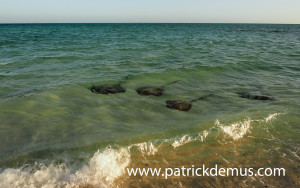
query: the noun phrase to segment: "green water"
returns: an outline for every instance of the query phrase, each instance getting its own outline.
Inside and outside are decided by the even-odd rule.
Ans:
[[[22,182],[17,175],[22,171],[24,179],[29,179],[37,188],[42,185],[57,186],[90,186],[101,187],[121,185],[131,187],[145,184],[167,186],[171,181],[152,179],[138,183],[130,178],[120,183],[119,179],[127,176],[113,171],[107,174],[111,167],[102,164],[92,168],[101,175],[93,177],[82,168],[95,158],[104,160],[105,156],[109,156],[108,164],[117,161],[118,166],[142,166],[146,159],[150,166],[164,166],[166,160],[173,167],[192,164],[215,164],[237,166],[250,167],[285,167],[289,176],[282,178],[270,177],[256,178],[243,184],[238,184],[246,179],[227,179],[223,180],[201,179],[200,184],[197,178],[179,179],[180,184],[189,187],[216,187],[224,185],[245,186],[275,186],[282,185],[294,187],[299,186],[300,101],[300,25],[200,24],[31,24],[23,25],[0,25],[0,162],[2,186],[16,186],[5,180],[10,176],[13,182]],[[125,93],[105,95],[92,93],[88,88],[93,85],[115,84],[123,80],[127,75],[129,79],[121,84],[126,89]],[[165,100],[178,100],[189,101],[208,94],[214,94],[209,98],[195,102],[190,111],[184,112],[171,109],[165,107]],[[163,95],[159,97],[138,95],[134,89],[145,86],[161,86],[179,79],[178,83],[167,86]],[[263,95],[273,96],[274,100],[264,101],[241,98],[235,93],[240,91]],[[45,171],[54,168],[53,172],[40,182],[34,181],[34,173],[41,169],[40,165],[44,165]],[[128,149],[122,157],[130,160],[129,164],[114,159],[122,148]],[[59,165],[64,165],[70,172],[57,170]],[[76,172],[80,172],[75,180],[69,180]],[[89,183],[81,181],[80,177],[87,177]],[[106,177],[114,179],[117,183],[109,182]],[[248,127],[239,127],[243,124],[250,122]],[[229,129],[234,123],[240,126]],[[155,151],[148,148],[152,144]],[[205,132],[209,134],[201,139]]]

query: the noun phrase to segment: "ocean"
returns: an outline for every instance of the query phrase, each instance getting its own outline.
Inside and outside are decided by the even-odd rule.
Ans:
[[[300,25],[242,24],[0,24],[0,187],[179,187],[298,187],[300,183],[300,49]],[[287,176],[182,177],[171,176],[166,179],[162,176],[128,176],[126,168],[156,168],[202,167],[203,163],[208,167],[241,168],[284,168]],[[119,84],[127,91],[122,93],[104,95],[91,92],[90,86]],[[212,95],[204,99],[193,102],[190,111],[181,111],[165,107],[167,100],[190,101],[206,95]],[[141,96],[136,91],[137,87],[165,87],[162,96]],[[268,96],[271,100],[256,100],[255,96]],[[177,83],[166,85],[177,80]]]

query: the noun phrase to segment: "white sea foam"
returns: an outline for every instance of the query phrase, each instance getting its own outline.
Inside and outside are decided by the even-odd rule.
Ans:
[[[267,122],[267,123],[272,120],[276,118],[276,116],[278,116],[282,114],[283,113],[273,113],[275,114],[270,114],[266,119],[265,117],[265,122]]]
[[[234,122],[229,125],[225,125],[220,123],[221,122],[217,119],[215,122],[216,127],[211,127],[210,129],[206,130],[203,131],[198,134],[198,136],[186,135],[184,135],[178,138],[178,137],[171,139],[166,140],[169,141],[173,141],[171,145],[175,148],[174,149],[181,146],[194,141],[199,141],[204,142],[204,141],[209,134],[212,128],[218,128],[222,130],[226,135],[230,136],[233,140],[237,140],[243,138],[248,132],[249,134],[252,127],[251,126],[251,122],[255,122],[256,121],[260,122],[264,121],[265,122],[269,122],[274,119],[276,118],[276,116],[283,114],[281,113],[276,113],[274,114],[270,114],[268,117],[261,120],[251,120],[250,118],[243,120],[245,121]]]
[[[118,149],[107,148],[102,151],[97,151],[92,158],[89,159],[88,164],[74,169],[63,164],[59,165],[55,165],[51,164],[47,166],[43,164],[36,164],[32,166],[26,166],[22,168],[10,168],[6,169],[0,173],[0,187],[20,187],[33,188],[38,187],[45,188],[64,187],[68,188],[77,187],[115,187],[118,185],[114,185],[114,181],[125,173],[125,168],[130,164],[131,160],[130,149],[135,146],[143,155],[154,155],[158,149],[152,142],[144,142],[125,147]]]
[[[199,133],[200,139],[203,143],[205,139],[208,135],[210,133],[206,130],[205,130],[201,133]]]
[[[173,146],[175,150],[176,148],[191,142],[195,141],[199,141],[204,142],[205,138],[208,136],[209,132],[210,131],[205,130],[201,132],[196,136],[188,135],[184,135],[181,137],[173,139],[172,147]]]
[[[250,119],[238,122],[232,123],[232,124],[227,126],[220,123],[219,120],[216,120],[215,123],[217,126],[221,128],[221,130],[235,140],[237,140],[241,138],[243,138],[243,136],[249,132],[250,132],[251,124],[251,119],[249,118]]]
[[[151,142],[145,142],[141,143],[135,144],[129,147],[130,149],[133,146],[137,146],[139,151],[143,154],[141,155],[153,155],[158,151],[158,147],[155,147],[153,143]]]
[[[42,164],[24,168],[16,169],[9,168],[3,171],[0,175],[0,187],[26,187],[30,188],[39,187],[45,188],[60,187],[81,187],[85,186],[102,187],[112,187],[115,179],[125,173],[125,168],[129,165],[130,161],[130,154],[128,149],[121,148],[117,150],[115,149],[108,148],[101,152],[98,150],[90,160],[88,164],[84,166],[72,173],[72,170],[64,165],[52,165],[46,166]]]
[[[177,139],[176,138],[172,144],[173,147],[176,148],[183,145],[188,143],[192,141],[195,141],[195,138],[192,138],[192,137],[188,135],[185,135],[181,137],[182,138]]]

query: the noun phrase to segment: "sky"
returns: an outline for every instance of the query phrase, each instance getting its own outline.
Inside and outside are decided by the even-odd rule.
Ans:
[[[55,0],[0,0],[0,23],[142,23],[234,23],[277,23],[300,24],[300,0],[146,0]]]

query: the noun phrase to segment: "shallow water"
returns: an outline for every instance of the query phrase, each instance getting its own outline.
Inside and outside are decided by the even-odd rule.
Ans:
[[[0,25],[0,182],[0,187],[34,186],[39,187],[43,185],[69,187],[83,186],[108,187],[126,187],[154,186],[219,187],[229,185],[239,187],[255,186],[298,187],[299,181],[300,68],[300,25],[200,24],[31,24],[24,25]],[[144,177],[129,178],[123,169],[127,167],[176,167],[203,164],[210,166],[217,164],[224,167],[281,167],[287,169],[287,177],[255,177],[199,178],[173,177],[168,179]],[[114,95],[97,95],[89,90],[90,85],[115,84],[121,81],[127,92]],[[209,98],[195,102],[189,112],[176,111],[165,107],[165,100],[181,100],[188,101],[208,94],[214,94]],[[134,89],[144,86],[161,86],[180,79],[180,82],[166,87],[163,96],[139,96]],[[275,100],[267,101],[251,100],[239,97],[236,93],[242,91],[274,96]],[[123,81],[127,75],[129,80]]]

